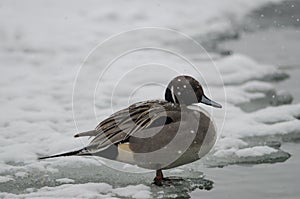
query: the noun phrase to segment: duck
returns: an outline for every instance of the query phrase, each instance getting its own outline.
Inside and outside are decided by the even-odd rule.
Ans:
[[[139,167],[156,171],[156,175],[154,179],[154,184],[161,186],[166,179],[162,171],[191,163],[202,158],[210,151],[216,142],[217,134],[215,123],[207,111],[199,105],[200,103],[217,108],[222,108],[222,105],[210,99],[206,96],[200,83],[194,78],[188,75],[181,75],[172,79],[166,87],[164,100],[149,100],[135,103],[125,108],[114,113],[99,123],[94,130],[82,132],[75,135],[76,138],[88,136],[93,138],[87,146],[81,149],[55,155],[40,157],[39,160],[67,156],[95,156],[138,166]]]

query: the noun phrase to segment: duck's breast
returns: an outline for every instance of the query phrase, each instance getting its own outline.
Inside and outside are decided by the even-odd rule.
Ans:
[[[182,154],[178,159],[171,164],[166,167],[167,169],[179,166],[193,162],[197,160],[198,160],[204,156],[211,150],[214,145],[216,141],[216,128],[214,123],[210,116],[205,110],[201,109],[193,109],[189,111],[186,111],[190,114],[188,115],[193,115],[193,122],[186,123],[188,124],[186,125],[190,124],[192,128],[197,130],[189,130],[189,128],[185,131],[186,139],[191,140],[186,137],[189,137],[193,139],[190,145]]]

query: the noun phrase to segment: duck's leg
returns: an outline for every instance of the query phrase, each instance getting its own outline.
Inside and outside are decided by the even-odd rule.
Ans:
[[[163,181],[164,179],[163,174],[161,169],[157,170],[156,171],[156,177],[154,179],[154,184],[158,186],[162,186]]]

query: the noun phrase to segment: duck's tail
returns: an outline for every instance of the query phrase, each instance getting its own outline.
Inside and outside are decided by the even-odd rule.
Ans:
[[[83,148],[83,149],[73,151],[59,154],[50,156],[39,157],[38,160],[41,160],[46,159],[59,157],[66,156],[76,156],[81,155],[79,156],[86,155],[90,155],[89,150],[88,152],[87,148]],[[89,130],[91,131],[82,132],[75,135],[73,136],[76,137],[91,136],[95,136],[97,135],[97,131],[95,130]]]
[[[69,152],[59,154],[50,156],[39,157],[38,160],[41,160],[46,159],[59,157],[66,156],[73,156],[80,155],[84,155],[82,152],[86,149],[79,149],[81,150],[77,150]]]
[[[75,135],[73,136],[76,137],[91,136],[96,136],[98,132],[95,130],[89,130],[91,131],[82,132]]]

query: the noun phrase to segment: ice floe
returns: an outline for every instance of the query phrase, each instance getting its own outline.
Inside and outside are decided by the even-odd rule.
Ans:
[[[238,163],[267,163],[287,160],[289,154],[280,149],[280,142],[300,139],[300,104],[290,104],[292,99],[289,94],[276,89],[272,82],[287,78],[286,74],[273,65],[261,64],[244,55],[236,54],[220,58],[211,62],[206,54],[202,55],[183,39],[170,34],[171,38],[165,38],[161,33],[146,37],[159,46],[172,48],[172,52],[180,52],[187,56],[197,68],[195,69],[178,57],[159,51],[134,52],[115,62],[97,88],[96,84],[99,76],[109,60],[128,47],[134,47],[138,40],[143,40],[145,35],[132,34],[128,41],[117,40],[112,47],[104,45],[105,51],[100,50],[90,57],[84,68],[80,72],[72,101],[73,84],[80,64],[94,46],[113,34],[143,26],[159,26],[175,29],[190,35],[198,41],[203,42],[212,38],[235,34],[239,20],[250,11],[266,3],[280,0],[250,1],[237,0],[219,1],[204,0],[197,2],[186,2],[183,10],[181,1],[161,2],[159,6],[150,1],[146,2],[134,1],[130,3],[119,1],[112,6],[110,1],[102,1],[100,6],[99,1],[65,1],[60,3],[49,1],[31,1],[2,4],[0,15],[0,54],[1,60],[0,71],[1,107],[0,124],[0,176],[1,190],[0,197],[7,198],[54,198],[89,198],[93,197],[108,198],[152,198],[151,187],[141,184],[151,178],[132,177],[124,186],[111,185],[120,179],[110,169],[107,174],[101,174],[105,169],[105,161],[92,158],[68,158],[37,162],[37,156],[51,154],[81,147],[88,143],[88,139],[73,139],[73,135],[79,131],[94,128],[99,121],[118,109],[122,108],[135,101],[163,97],[164,85],[178,73],[192,74],[203,83],[205,89],[210,97],[225,106],[223,110],[211,110],[206,107],[215,119],[220,135],[214,150],[201,162],[208,166],[222,166]],[[213,187],[210,181],[195,182],[195,179],[189,179],[186,183],[189,188],[204,187],[203,183]],[[243,107],[248,106],[256,100],[261,100],[263,107],[255,107],[247,111]],[[78,172],[81,168],[84,175],[90,174],[89,178],[80,179]],[[185,173],[188,166],[172,171],[176,173]],[[201,170],[202,164],[193,164],[194,170]],[[108,183],[87,182],[96,178]],[[74,178],[63,173],[73,172]],[[180,44],[180,49],[173,48],[174,44]],[[139,69],[128,71],[139,65]],[[122,168],[135,168],[122,165]],[[166,194],[157,192],[158,196]],[[140,43],[147,44],[147,40]]]
[[[105,183],[87,183],[83,184],[67,184],[54,187],[45,187],[33,191],[29,189],[27,189],[30,193],[19,194],[19,195],[4,192],[0,193],[1,198],[94,198],[94,197],[107,199],[118,198],[129,197],[137,199],[145,199],[150,198],[151,194],[150,192],[150,188],[144,185],[138,185],[134,186],[130,185],[125,187],[119,188],[114,188],[110,185]]]

